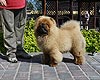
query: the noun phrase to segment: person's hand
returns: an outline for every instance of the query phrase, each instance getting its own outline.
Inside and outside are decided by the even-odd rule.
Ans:
[[[0,5],[5,6],[7,6],[6,0],[0,0]]]

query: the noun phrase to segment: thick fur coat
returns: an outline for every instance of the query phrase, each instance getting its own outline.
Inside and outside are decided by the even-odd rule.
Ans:
[[[46,16],[41,16],[37,18],[35,25],[35,34],[37,41],[38,45],[43,52],[44,54],[44,62],[45,64],[49,64],[51,66],[56,66],[58,62],[61,62],[63,58],[62,53],[67,51],[71,52],[74,57],[74,60],[76,64],[82,64],[84,61],[85,46],[86,44],[85,45],[85,40],[80,30],[80,25],[78,21],[72,20],[68,21],[61,25],[61,26],[59,29],[56,25],[56,23],[54,19],[50,17]]]

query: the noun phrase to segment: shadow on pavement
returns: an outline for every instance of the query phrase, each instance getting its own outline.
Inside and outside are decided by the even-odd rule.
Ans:
[[[63,62],[68,63],[74,63],[74,59],[67,58],[63,58]]]
[[[42,62],[43,54],[41,54],[35,53],[35,56],[34,54],[33,52],[33,57],[30,59],[18,58],[17,57],[18,61],[31,63],[37,63],[42,64]],[[74,63],[74,60],[70,58],[63,58],[63,61],[62,62],[70,63]],[[6,56],[1,53],[0,54],[0,58],[4,60],[7,60]]]

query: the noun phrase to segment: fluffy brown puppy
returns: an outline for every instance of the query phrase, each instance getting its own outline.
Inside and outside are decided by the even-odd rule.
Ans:
[[[78,64],[82,64],[84,61],[85,45],[85,40],[83,36],[80,31],[80,27],[79,22],[75,21],[76,20],[72,20],[65,22],[59,29],[56,25],[56,23],[54,19],[50,17],[46,16],[41,16],[37,18],[35,25],[35,34],[37,41],[38,45],[43,52],[44,54],[44,62],[45,64],[49,64],[51,66],[56,66],[57,64],[58,63],[62,61],[63,57],[62,53],[66,51],[67,51],[71,52],[74,57],[75,63]]]

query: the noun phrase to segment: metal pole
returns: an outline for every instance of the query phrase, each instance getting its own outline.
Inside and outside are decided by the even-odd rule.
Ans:
[[[94,2],[94,27],[96,30],[96,2]]]
[[[43,0],[42,7],[43,5],[43,15],[46,15],[46,0]]]
[[[56,5],[56,18],[57,26],[59,26],[58,19],[58,0],[57,0]]]

